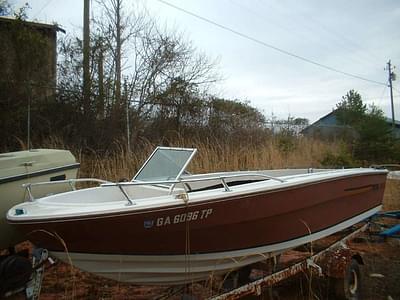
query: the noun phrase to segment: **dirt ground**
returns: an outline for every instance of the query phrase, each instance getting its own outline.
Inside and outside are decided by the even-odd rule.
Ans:
[[[188,288],[178,288],[138,286],[120,283],[105,279],[80,271],[61,262],[57,262],[53,265],[46,265],[45,274],[43,281],[40,300],[58,299],[140,299],[182,299],[182,295],[186,294],[185,299],[203,299],[215,293],[222,281],[217,279],[213,284],[194,284]],[[384,239],[364,234],[350,243],[351,249],[361,254],[364,264],[361,268],[362,284],[362,293],[360,299],[375,300],[383,299],[387,300],[394,299],[400,299],[400,239]],[[258,297],[248,297],[245,299],[338,299],[331,291],[329,281],[316,278],[312,278],[312,285],[307,274],[301,274],[283,282],[269,289],[264,289],[262,295]],[[400,210],[400,180],[388,180],[384,201],[384,210]],[[17,295],[8,299],[24,299],[22,295]],[[384,221],[386,225],[394,224],[397,220]]]
[[[354,251],[360,253],[365,265],[360,265],[361,277],[361,294],[359,299],[372,300],[381,300],[400,299],[400,241],[397,239],[384,239],[362,235],[354,241],[349,243],[350,248]],[[311,290],[309,284],[309,275],[302,274],[273,287],[272,289],[266,290],[265,294],[258,298],[254,297],[249,299],[323,299],[340,299],[336,294],[334,284],[330,279],[314,277],[312,283]]]

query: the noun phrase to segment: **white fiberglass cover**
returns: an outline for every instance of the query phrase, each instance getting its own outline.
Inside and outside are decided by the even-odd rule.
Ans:
[[[142,181],[162,181],[177,180],[182,174],[185,170],[187,166],[190,162],[197,150],[198,149],[184,148],[177,148],[161,147],[157,147],[134,177],[133,180]]]

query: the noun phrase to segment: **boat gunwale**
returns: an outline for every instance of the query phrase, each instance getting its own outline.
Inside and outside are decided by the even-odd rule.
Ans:
[[[284,182],[285,186],[275,186],[272,188],[233,195],[228,195],[232,192],[223,192],[220,194],[224,197],[213,198],[211,199],[189,200],[186,204],[182,199],[179,203],[162,206],[137,208],[139,207],[136,205],[127,205],[126,201],[118,201],[118,203],[124,203],[124,210],[122,211],[120,206],[113,210],[96,211],[92,213],[85,212],[85,215],[71,214],[58,217],[53,215],[47,218],[39,217],[35,219],[21,219],[21,215],[15,216],[9,214],[10,209],[7,214],[7,221],[9,224],[20,225],[47,223],[70,222],[123,217],[128,216],[146,213],[153,213],[164,212],[177,209],[188,208],[186,207],[194,208],[198,206],[206,205],[212,203],[218,203],[228,201],[232,201],[274,193],[278,193],[282,191],[288,191],[322,183],[334,181],[347,178],[368,176],[387,175],[387,170],[375,170],[377,171],[351,174],[343,174],[342,176],[338,177],[325,178],[308,182],[294,183],[286,181]],[[200,191],[192,193],[206,193],[210,191]],[[40,198],[34,201],[40,205]],[[71,193],[82,191],[80,190],[66,192]],[[253,182],[247,184],[258,184],[261,182]],[[102,188],[98,187],[90,188],[91,189]],[[58,205],[58,207],[62,207],[64,205]],[[223,190],[223,188],[219,188],[218,190]],[[175,195],[167,195],[172,197]],[[19,205],[24,205],[24,202]],[[287,183],[293,183],[290,185]]]

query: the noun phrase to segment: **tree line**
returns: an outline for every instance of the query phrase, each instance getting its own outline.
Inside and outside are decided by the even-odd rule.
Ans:
[[[400,133],[394,128],[390,124],[385,117],[384,112],[379,107],[374,104],[368,106],[363,102],[360,94],[354,90],[350,90],[335,107],[335,112],[338,123],[343,129],[339,137],[343,144],[341,153],[328,153],[322,163],[326,165],[337,166],[367,166],[371,164],[375,164],[400,163],[400,140],[399,142]]]
[[[25,72],[22,76],[1,83],[4,97],[10,105],[3,105],[1,126],[3,130],[5,145],[14,145],[26,135],[27,102],[30,102],[31,118],[31,131],[33,146],[49,136],[59,136],[67,143],[100,150],[108,147],[116,140],[129,142],[129,147],[133,150],[142,139],[148,139],[155,143],[170,139],[172,136],[195,135],[201,138],[212,137],[221,140],[235,140],[237,135],[247,137],[267,134],[264,115],[247,102],[217,97],[210,92],[210,87],[221,79],[217,71],[218,61],[197,50],[189,40],[175,29],[163,28],[143,9],[139,7],[128,10],[126,0],[95,0],[94,14],[91,20],[89,63],[89,93],[85,95],[83,88],[83,40],[73,35],[59,36],[58,47],[57,84],[54,88],[54,94],[44,99],[39,99],[33,96],[33,91],[42,88],[49,88],[49,83]],[[23,63],[33,69],[38,69],[43,62],[43,56],[34,53],[35,45],[40,49],[40,41],[31,33],[21,32],[15,35],[18,42],[33,49],[21,56],[29,59]],[[26,7],[17,17],[23,22],[26,17]],[[3,1],[3,11],[11,9]],[[21,84],[27,87],[23,89],[15,87]],[[22,49],[16,49],[17,53],[22,53]]]
[[[139,150],[142,144],[147,141],[156,144],[169,144],[182,137],[198,140],[212,140],[216,143],[245,144],[262,144],[267,139],[274,138],[283,152],[293,151],[302,128],[308,125],[308,119],[290,117],[286,120],[279,120],[273,116],[268,120],[262,112],[251,106],[249,102],[219,97],[211,93],[211,87],[222,79],[218,71],[218,59],[212,59],[194,47],[191,41],[175,29],[161,26],[141,7],[128,8],[125,0],[97,0],[92,3],[96,6],[91,21],[89,63],[89,90],[85,92],[83,88],[83,40],[73,34],[59,35],[58,41],[57,84],[49,83],[38,71],[47,61],[43,52],[44,44],[41,36],[23,26],[29,6],[25,6],[15,12],[6,0],[0,0],[0,15],[14,14],[18,21],[12,31],[13,47],[12,52],[6,47],[0,47],[0,56],[14,55],[13,60],[17,62],[13,76],[4,73],[7,68],[0,69],[0,124],[1,150],[18,150],[21,146],[28,147],[25,141],[27,133],[27,115],[30,114],[30,146],[37,147],[50,137],[62,140],[65,146],[99,152],[112,149],[113,145],[125,144],[129,151]],[[399,162],[399,143],[385,120],[382,110],[375,106],[366,107],[357,91],[350,90],[335,107],[339,123],[352,129],[348,132],[344,131],[340,138],[343,143],[343,153],[327,153],[324,165],[359,165],[365,162]],[[39,93],[42,89],[54,91],[50,93]]]

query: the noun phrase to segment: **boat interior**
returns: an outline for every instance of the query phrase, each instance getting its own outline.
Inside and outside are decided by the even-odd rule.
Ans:
[[[197,149],[157,147],[130,182],[111,182],[95,179],[77,179],[77,181],[97,181],[101,186],[75,191],[71,191],[71,193],[79,192],[79,197],[71,197],[70,192],[54,195],[50,198],[41,198],[42,203],[50,202],[55,205],[68,203],[68,205],[97,204],[115,203],[121,201],[132,203],[140,199],[151,199],[156,200],[157,197],[163,197],[171,195],[175,196],[184,193],[190,193],[215,190],[217,193],[222,190],[229,191],[231,187],[265,181],[283,182],[291,178],[323,171],[328,171],[325,169],[289,169],[250,171],[221,172],[192,175],[185,170],[196,153]],[[33,184],[27,188],[30,189]]]

